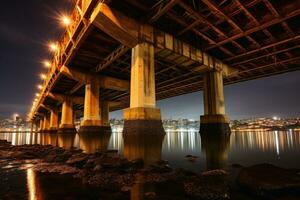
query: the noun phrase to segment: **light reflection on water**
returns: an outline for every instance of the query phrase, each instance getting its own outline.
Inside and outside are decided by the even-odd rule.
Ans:
[[[237,163],[244,165],[250,165],[258,163],[266,162],[285,167],[291,167],[300,168],[300,163],[299,159],[300,151],[300,132],[288,131],[273,131],[265,132],[261,131],[255,132],[233,132],[228,140],[223,138],[202,138],[198,132],[188,131],[176,132],[167,131],[164,138],[150,136],[136,137],[127,137],[123,139],[122,132],[114,132],[111,134],[94,134],[78,135],[43,133],[0,133],[0,139],[4,139],[10,141],[13,145],[32,144],[48,144],[65,148],[77,147],[83,149],[86,153],[91,153],[97,150],[114,149],[118,149],[120,154],[130,159],[141,157],[150,162],[160,159],[168,160],[172,166],[187,168],[196,171],[216,167],[221,167],[224,163],[228,164]],[[186,161],[185,156],[189,154],[194,155],[199,157],[194,162]]]

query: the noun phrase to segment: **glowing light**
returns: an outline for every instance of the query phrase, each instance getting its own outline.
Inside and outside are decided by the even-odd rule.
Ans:
[[[39,97],[41,95],[38,93],[36,93],[36,96]]]
[[[44,65],[47,69],[48,68],[51,66],[51,63],[48,61],[44,61]],[[50,46],[50,48],[51,48],[51,47]]]
[[[278,120],[278,117],[277,116],[273,116],[272,120],[273,119],[274,120]]]
[[[40,78],[44,80],[45,78],[46,80],[46,75],[44,74],[40,74]]]
[[[59,48],[58,47],[57,43],[52,42],[50,43],[49,44],[49,49],[54,52],[55,51]]]
[[[61,23],[66,26],[67,26],[71,24],[71,19],[67,16],[65,15],[61,17]]]
[[[37,88],[41,90],[43,88],[42,85],[37,85]]]

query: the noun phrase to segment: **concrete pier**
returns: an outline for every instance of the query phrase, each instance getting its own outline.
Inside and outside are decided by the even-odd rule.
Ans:
[[[67,96],[66,96],[63,102],[62,106],[62,110],[61,123],[59,128],[58,133],[75,133],[76,131],[74,123],[73,107],[73,103],[71,97]]]
[[[44,117],[43,122],[43,127],[42,131],[45,132],[49,131],[50,121],[50,117],[47,113]]]
[[[108,123],[108,111],[109,113],[108,103],[104,105],[103,106],[104,102],[101,102],[101,106],[100,103],[100,85],[98,81],[93,79],[90,79],[87,83],[85,87],[85,91],[84,110],[84,118],[81,124],[79,131],[81,133],[86,132],[84,133],[93,132],[97,132],[99,133],[108,130],[110,130],[110,127]]]
[[[50,124],[49,131],[54,132],[58,131],[58,110],[56,109],[51,109],[50,116]]]
[[[130,108],[124,110],[124,125],[123,134],[129,134],[152,133],[165,134],[162,124],[161,117],[160,109],[156,108],[155,85],[154,55],[154,48],[152,44],[144,42],[135,46],[132,50],[131,74],[130,103]]]
[[[204,115],[200,117],[200,132],[207,132],[220,133],[218,132],[226,133],[230,133],[229,123],[229,119],[225,113],[224,97],[223,86],[223,75],[221,71],[213,71],[207,72],[204,76],[204,86],[203,90],[204,104]]]
[[[84,111],[84,118],[82,122],[81,123],[79,132],[91,132],[89,131],[95,132],[100,131],[101,124],[100,113],[99,96],[99,92],[100,88],[98,83],[93,81],[94,80],[89,80],[85,87]]]
[[[39,129],[41,133],[43,131],[43,127],[44,121],[43,123],[44,119],[42,117],[39,121]]]

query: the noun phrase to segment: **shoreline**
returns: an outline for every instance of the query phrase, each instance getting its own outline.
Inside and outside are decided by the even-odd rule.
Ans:
[[[130,196],[142,192],[144,196],[142,199],[240,199],[241,195],[244,199],[251,198],[260,198],[277,199],[278,194],[282,197],[290,197],[292,192],[293,197],[300,198],[300,170],[294,169],[292,170],[280,168],[269,164],[263,164],[246,167],[235,164],[226,170],[218,169],[196,173],[182,169],[175,169],[171,167],[167,161],[161,160],[149,165],[145,166],[143,160],[139,159],[130,161],[125,158],[120,157],[117,150],[109,150],[87,154],[78,149],[74,149],[66,150],[61,148],[48,145],[28,145],[14,146],[10,143],[4,140],[0,140],[0,150],[1,170],[5,175],[5,167],[14,162],[21,167],[21,171],[29,168],[37,172],[45,175],[62,177],[66,176],[73,177],[74,181],[89,188],[96,188],[108,194],[115,194],[122,199],[130,199]],[[272,177],[268,179],[263,175],[267,173]],[[143,190],[139,192],[138,188]]]

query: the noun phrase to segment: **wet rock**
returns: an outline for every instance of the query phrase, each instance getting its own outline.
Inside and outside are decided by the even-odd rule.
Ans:
[[[57,155],[51,154],[47,155],[44,159],[44,161],[49,163],[54,162],[55,162],[56,156]]]
[[[102,168],[100,164],[97,164],[93,169],[93,171],[97,171],[95,172],[100,171],[101,171]]]
[[[68,174],[75,174],[80,172],[80,170],[74,167],[71,167],[63,164],[51,163],[37,163],[33,168],[34,170],[45,173],[46,172],[51,173]]]
[[[132,187],[127,186],[123,186],[121,189],[121,192],[126,193],[130,192],[131,188]]]
[[[156,193],[154,192],[146,192],[145,194],[145,198],[148,199],[155,199],[156,197]]]
[[[201,175],[204,176],[218,176],[227,175],[227,172],[225,170],[219,169],[214,169],[216,170],[211,170],[203,172]]]
[[[235,163],[231,165],[233,166],[231,167],[236,168],[242,168],[243,166],[239,164]]]
[[[82,168],[83,166],[86,162],[88,158],[88,155],[81,153],[80,154],[76,154],[71,156],[67,161],[66,163],[70,165],[75,166],[79,168]]]
[[[193,162],[195,162],[197,160],[198,156],[190,155],[186,155],[185,157],[188,161]]]
[[[131,167],[136,169],[140,169],[144,167],[144,163],[143,159],[137,159],[130,161],[130,163]]]
[[[262,195],[270,194],[276,192],[281,192],[288,193],[291,191],[295,192],[296,191],[300,192],[300,176],[294,171],[281,168],[274,166],[270,164],[260,164],[241,169],[239,174],[237,180],[238,185],[257,195]]]

